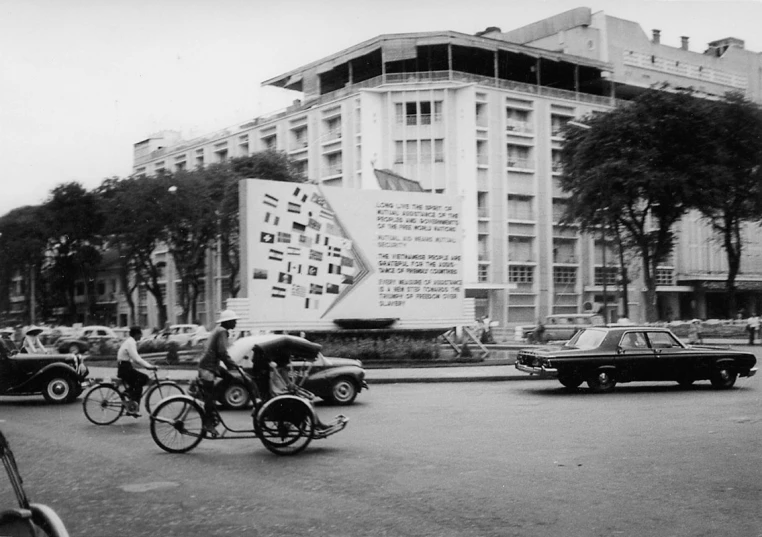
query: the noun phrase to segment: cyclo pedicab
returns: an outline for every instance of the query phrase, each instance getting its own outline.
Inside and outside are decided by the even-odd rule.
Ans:
[[[43,504],[31,503],[23,487],[23,480],[19,472],[14,455],[4,434],[0,430],[0,459],[6,471],[17,500],[19,507],[7,509],[0,508],[0,536],[7,537],[70,537],[64,524],[53,509]]]
[[[216,426],[223,426],[220,434],[208,433],[203,427],[204,409],[202,387],[197,381],[193,382],[187,395],[175,395],[163,400],[154,410],[150,418],[150,428],[152,437],[158,446],[169,453],[183,453],[192,450],[205,438],[213,440],[228,439],[258,438],[270,452],[280,455],[294,455],[304,450],[313,439],[323,439],[344,429],[349,419],[339,414],[330,423],[324,424],[318,418],[312,402],[315,396],[302,387],[321,346],[303,338],[287,335],[273,335],[264,337],[253,345],[252,375],[238,365],[237,369],[254,405],[251,415],[253,420],[253,429],[234,429],[227,425],[216,408],[210,409]],[[291,361],[291,357],[298,358],[302,364],[296,371]]]

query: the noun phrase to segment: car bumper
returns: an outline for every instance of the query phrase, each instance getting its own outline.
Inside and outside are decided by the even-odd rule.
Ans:
[[[542,366],[537,367],[524,365],[525,364],[516,363],[515,366],[518,370],[534,375],[538,375],[549,378],[555,378],[559,375],[557,369],[553,368],[549,368]]]
[[[750,378],[751,377],[755,376],[755,375],[757,372],[758,368],[751,368],[746,376]]]

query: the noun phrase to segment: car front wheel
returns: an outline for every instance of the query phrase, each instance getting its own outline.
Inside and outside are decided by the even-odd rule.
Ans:
[[[616,383],[616,382],[611,371],[607,370],[599,370],[592,375],[587,381],[589,388],[596,393],[602,393],[612,391]]]
[[[332,382],[330,399],[333,402],[340,405],[350,405],[355,399],[358,392],[355,384],[349,378],[339,378]]]
[[[736,372],[724,365],[717,368],[712,375],[711,379],[710,379],[712,386],[718,389],[728,389],[734,386],[737,376]]]
[[[47,382],[43,391],[43,396],[48,402],[58,404],[66,403],[72,401],[76,398],[76,393],[74,384],[70,379],[63,377],[52,377]]]
[[[67,351],[68,353],[77,354],[84,354],[84,352],[78,344],[73,343],[68,346],[68,350]]]
[[[559,382],[566,388],[571,389],[575,389],[579,387],[582,383],[582,379],[578,377],[562,377],[564,376],[558,378]]]
[[[233,383],[226,387],[223,393],[222,402],[224,406],[230,409],[237,410],[243,409],[247,407],[250,401],[249,395],[246,389],[240,384]]]

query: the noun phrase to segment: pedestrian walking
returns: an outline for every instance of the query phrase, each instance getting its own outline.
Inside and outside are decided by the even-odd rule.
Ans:
[[[752,313],[752,316],[748,318],[747,323],[747,329],[749,336],[749,345],[754,345],[755,339],[760,327],[760,318],[755,314],[757,313]]]
[[[701,329],[701,321],[698,319],[693,319],[689,326],[689,343],[693,345],[694,344],[703,344],[703,339]]]

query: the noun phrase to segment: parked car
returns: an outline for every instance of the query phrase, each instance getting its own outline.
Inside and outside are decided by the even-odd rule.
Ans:
[[[714,387],[720,389],[732,388],[738,376],[747,377],[755,376],[756,357],[751,353],[715,347],[685,345],[668,328],[610,325],[583,329],[564,345],[523,349],[519,351],[515,367],[521,371],[549,378],[557,378],[563,386],[574,390],[586,381],[591,390],[597,392],[611,391],[617,383],[637,381],[671,381],[687,387],[696,381],[709,380]]]
[[[552,341],[567,341],[577,332],[582,329],[587,327],[605,325],[605,320],[601,315],[593,313],[580,313],[576,314],[558,314],[548,315],[543,322],[544,333],[541,339],[539,336],[538,325],[527,325],[515,327],[515,337],[516,341],[531,343],[540,343]]]
[[[87,385],[88,369],[84,362],[84,358],[75,354],[30,354],[20,353],[10,340],[4,339],[0,343],[0,396],[42,394],[47,401],[53,403],[66,403],[74,401],[82,392]]]
[[[111,327],[93,325],[84,327],[74,335],[64,336],[60,337],[56,343],[56,348],[59,353],[74,353],[83,354],[89,351],[94,344],[104,341],[109,341],[115,343],[122,341],[120,337]]]
[[[298,356],[292,355],[291,360],[294,372],[297,376],[296,381],[300,382],[300,375],[306,372],[307,376],[302,387],[324,400],[340,405],[350,405],[363,389],[368,389],[362,364],[359,360],[323,356],[318,345],[293,336],[279,335],[261,335],[244,337],[234,342],[228,351],[232,359],[246,371],[252,369],[253,348],[257,345],[277,345],[291,340],[306,343],[302,347],[312,349]],[[233,372],[230,379],[223,380],[216,385],[218,400],[227,408],[244,408],[250,403],[248,395],[237,372]],[[305,368],[310,365],[308,372]]]
[[[207,343],[210,332],[204,329],[195,335],[191,340],[191,346],[200,346],[204,347]],[[251,330],[240,330],[234,329],[229,331],[229,340],[231,343],[243,338],[251,336]]]
[[[171,326],[166,330],[162,330],[154,336],[154,339],[170,341],[174,342],[181,346],[195,346],[206,340],[208,332],[204,326],[193,324],[177,324]]]

